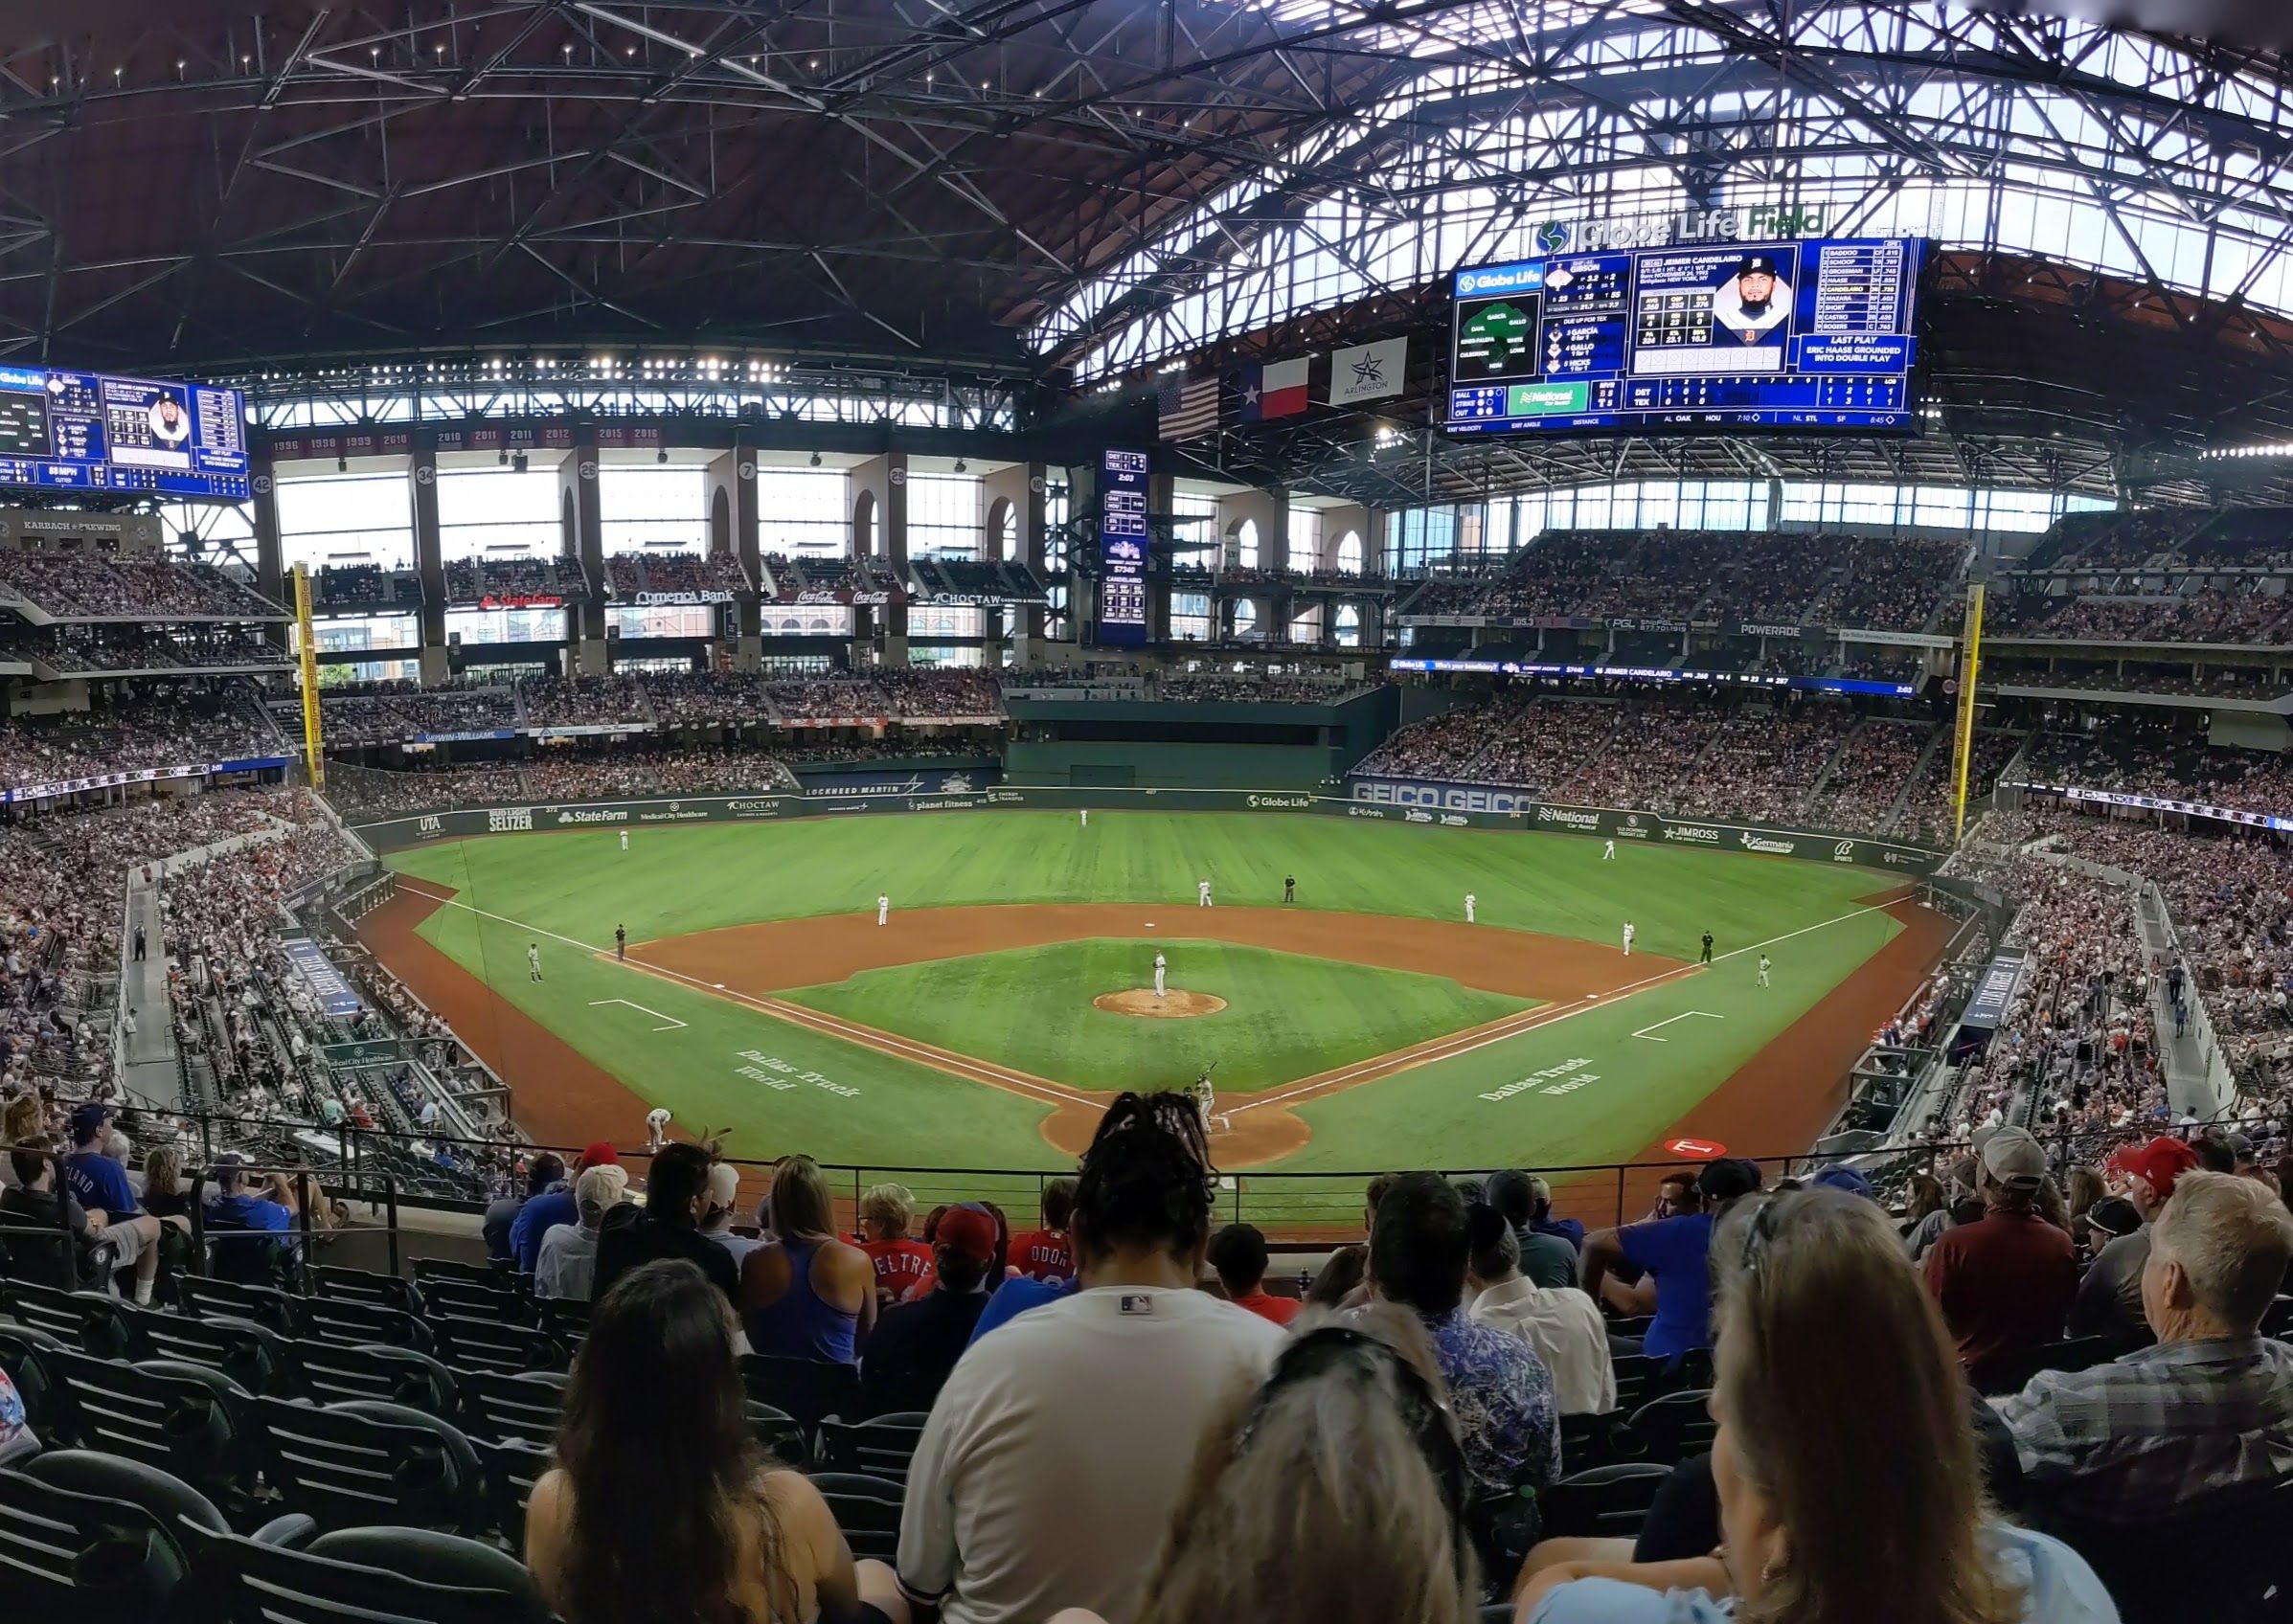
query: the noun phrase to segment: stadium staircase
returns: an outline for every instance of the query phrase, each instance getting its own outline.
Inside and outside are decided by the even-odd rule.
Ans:
[[[1910,803],[1911,797],[1933,762],[1939,750],[1946,748],[1953,730],[1947,724],[1937,726],[1896,792],[1878,826],[1878,832],[1883,835],[1895,832]]]

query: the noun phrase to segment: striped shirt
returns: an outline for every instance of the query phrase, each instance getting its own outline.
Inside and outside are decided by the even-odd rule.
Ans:
[[[2012,1436],[2024,1474],[2034,1491],[2066,1514],[2109,1522],[2133,1522],[2170,1515],[2196,1497],[2230,1489],[2265,1487],[2293,1477],[2293,1346],[2259,1336],[2161,1343],[2080,1372],[2042,1371],[2019,1393],[1991,1400]]]

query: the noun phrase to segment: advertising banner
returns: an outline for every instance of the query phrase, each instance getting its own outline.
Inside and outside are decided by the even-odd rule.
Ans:
[[[355,832],[376,851],[487,834],[620,828],[698,822],[753,822],[828,814],[1017,809],[1248,812],[1274,815],[1305,813],[1433,826],[1532,829],[1626,841],[1728,849],[1817,862],[1858,865],[1907,875],[1928,875],[1941,864],[1942,853],[1888,841],[1539,801],[1532,792],[1392,778],[1353,778],[1342,797],[1296,791],[1011,787],[978,770],[853,773],[848,782],[807,780],[803,792],[467,809],[392,818],[355,825]]]
[[[324,1013],[331,1019],[350,1019],[361,1014],[365,1007],[362,999],[316,944],[306,936],[285,940],[283,945],[289,961],[297,975],[318,1002]]]

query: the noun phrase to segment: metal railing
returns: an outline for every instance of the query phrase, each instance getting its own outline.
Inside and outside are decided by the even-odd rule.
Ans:
[[[499,1196],[523,1193],[534,1158],[553,1154],[570,1169],[582,1147],[529,1144],[210,1113],[188,1113],[176,1117],[206,1159],[243,1144],[290,1146],[306,1160],[281,1169],[311,1176],[320,1194],[390,1212],[407,1208],[475,1214]],[[1215,1173],[1214,1221],[1253,1223],[1278,1238],[1300,1240],[1358,1236],[1362,1228],[1365,1191],[1371,1180],[1402,1167],[1334,1171],[1241,1170]],[[907,1188],[919,1211],[963,1200],[992,1202],[1020,1227],[1038,1209],[1046,1183],[1074,1171],[1072,1164],[1026,1168],[960,1167],[919,1163],[822,1162],[845,1223],[854,1226],[861,1198],[875,1184],[897,1184]],[[1576,1218],[1591,1229],[1632,1222],[1645,1215],[1664,1176],[1697,1171],[1703,1160],[1684,1156],[1661,1161],[1516,1166],[1552,1184],[1555,1216]],[[1964,1143],[1941,1141],[1861,1150],[1802,1151],[1755,1156],[1770,1181],[1806,1179],[1827,1165],[1851,1165],[1880,1190],[1896,1189],[1912,1173],[1948,1164],[1965,1152]],[[754,1213],[768,1186],[777,1160],[722,1156],[740,1172],[742,1211]],[[1425,1168],[1456,1181],[1487,1179],[1498,1166]],[[652,1152],[636,1145],[615,1152],[639,1181]]]

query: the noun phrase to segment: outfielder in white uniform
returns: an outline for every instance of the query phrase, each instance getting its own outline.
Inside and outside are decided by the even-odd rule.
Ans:
[[[1768,956],[1763,953],[1759,956],[1757,980],[1758,985],[1764,988],[1770,985],[1769,972],[1770,968],[1770,960]]]
[[[1627,920],[1623,926],[1622,933],[1623,950],[1625,957],[1630,955],[1636,931],[1634,924]]]
[[[1078,809],[1079,824],[1081,828],[1088,829],[1088,808]]]
[[[1197,882],[1198,907],[1209,908],[1213,906],[1211,891],[1211,883],[1206,878]]]
[[[620,849],[624,852],[629,849],[629,839],[627,830],[623,828],[619,833]]]
[[[528,956],[530,980],[536,982],[541,981],[543,978],[539,959],[537,943],[529,943]]]
[[[1153,959],[1153,988],[1155,999],[1160,1000],[1166,996],[1166,977],[1167,967],[1165,956],[1158,951]]]
[[[889,902],[887,894],[879,893],[876,904],[876,922],[879,927],[886,925],[888,921]]]
[[[1613,838],[1605,839],[1602,856],[1602,861],[1611,861],[1615,859],[1616,853],[1616,847]]]
[[[667,1108],[655,1108],[647,1114],[646,1123],[647,1139],[647,1145],[648,1152],[659,1152],[666,1142],[666,1131],[672,1115]]]
[[[1465,922],[1471,924],[1475,922],[1475,914],[1477,898],[1474,893],[1469,892],[1464,895],[1464,904]]]

